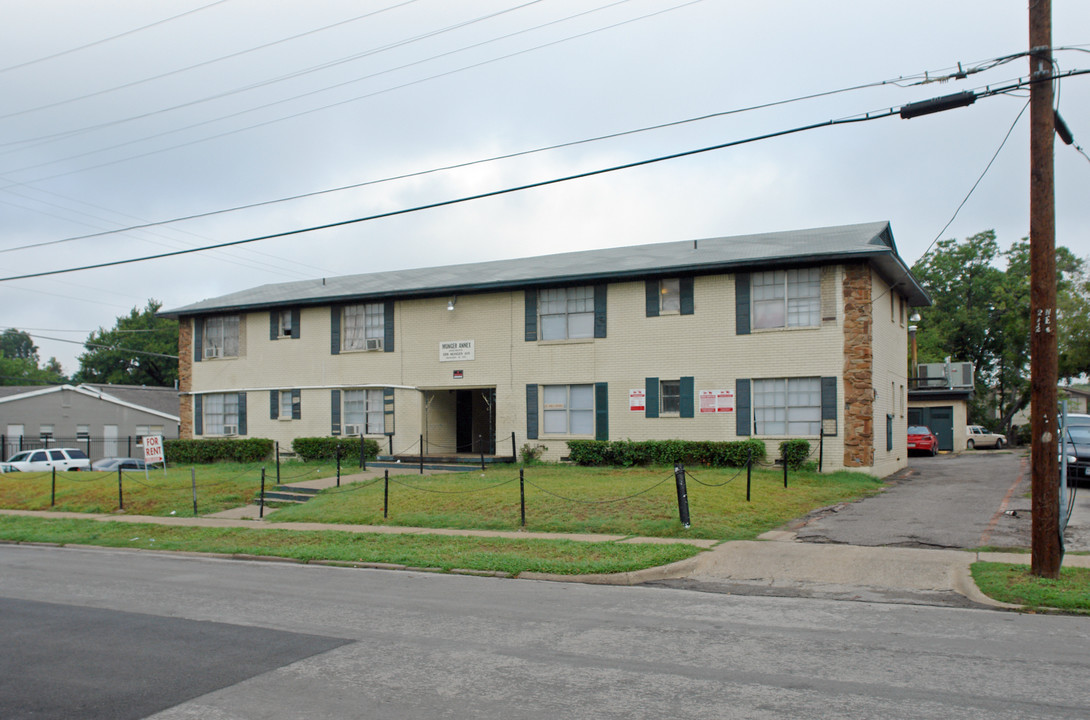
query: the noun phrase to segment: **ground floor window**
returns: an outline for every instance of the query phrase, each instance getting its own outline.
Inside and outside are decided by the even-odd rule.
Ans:
[[[753,403],[756,432],[762,435],[779,435],[798,436],[819,435],[821,424],[821,378],[803,378],[755,379],[753,383]]]
[[[384,434],[384,422],[383,389],[374,389],[348,390],[344,391],[344,424],[359,430],[350,433],[345,429],[346,434]]]
[[[547,434],[593,435],[595,431],[594,422],[594,386],[590,384],[583,385],[545,385],[543,389],[544,431]]]
[[[203,435],[233,435],[238,433],[238,393],[220,393],[203,395]]]

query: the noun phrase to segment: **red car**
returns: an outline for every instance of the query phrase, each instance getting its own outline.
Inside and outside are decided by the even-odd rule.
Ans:
[[[907,448],[910,452],[914,450],[919,451],[926,452],[933,456],[937,455],[939,448],[939,443],[938,439],[927,426],[909,426],[907,430]]]

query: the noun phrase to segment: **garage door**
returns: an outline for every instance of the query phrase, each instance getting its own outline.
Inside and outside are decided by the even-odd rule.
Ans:
[[[939,449],[945,451],[953,451],[953,406],[940,406],[925,408],[910,408],[908,421],[910,425],[922,424],[930,428],[939,440]]]

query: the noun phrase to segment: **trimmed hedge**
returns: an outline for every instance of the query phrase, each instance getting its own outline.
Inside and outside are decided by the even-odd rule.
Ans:
[[[800,469],[809,458],[810,452],[810,443],[804,439],[793,439],[782,441],[779,446],[780,452],[780,457],[786,458],[789,469]]]
[[[169,463],[186,464],[196,464],[222,462],[254,463],[270,459],[273,454],[274,444],[272,440],[261,438],[231,439],[218,438],[204,439],[165,439],[163,443],[165,460]]]
[[[358,462],[360,458],[360,450],[361,442],[359,437],[330,437],[295,438],[292,442],[292,449],[303,461],[322,460],[335,460],[339,450],[342,461],[350,460]],[[363,441],[365,459],[371,460],[377,458],[379,450],[378,441],[366,437]]]
[[[758,439],[728,442],[724,441],[689,441],[674,440],[635,441],[613,441],[577,440],[567,441],[571,461],[577,465],[596,466],[672,465],[677,462],[718,467],[743,467],[751,456],[754,461],[763,461],[766,452],[764,442]]]

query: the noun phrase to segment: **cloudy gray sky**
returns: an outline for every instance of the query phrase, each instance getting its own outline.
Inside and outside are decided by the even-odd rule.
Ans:
[[[1004,86],[1028,73],[1024,56],[956,81],[919,83],[962,69],[979,68],[1028,48],[1027,3],[1004,0],[919,0],[913,3],[698,0],[309,0],[305,2],[258,0],[0,0],[0,275],[6,277],[150,255],[353,219],[673,154],[836,119],[855,117],[954,92]],[[552,252],[887,220],[906,262],[917,261],[944,227],[999,147],[1028,98],[1023,91],[981,99],[971,106],[907,121],[896,117],[822,128],[523,192],[216,251],[26,280],[0,280],[0,326],[31,331],[43,357],[56,356],[71,374],[81,346],[45,338],[80,340],[153,297],[170,308],[257,285],[317,277],[536,255]],[[1028,111],[944,238],[995,229],[1003,247],[1028,234]],[[1057,242],[1090,257],[1090,160],[1057,142]],[[1060,71],[1090,67],[1090,1],[1053,0],[1053,41]],[[1090,146],[1090,75],[1060,81],[1059,108],[1079,143]],[[353,189],[70,242],[53,241],[349,186]],[[706,116],[714,117],[631,134],[617,134]],[[424,173],[514,153],[517,157]]]

